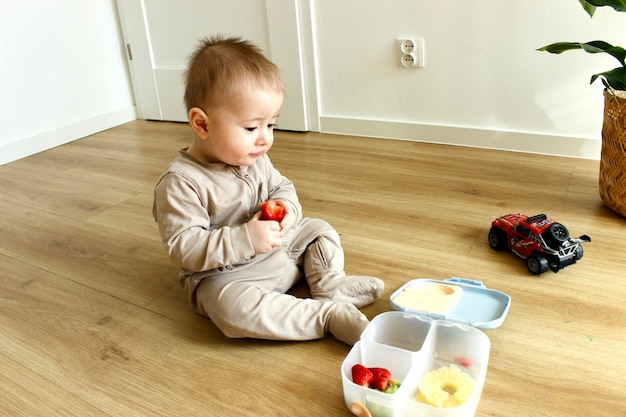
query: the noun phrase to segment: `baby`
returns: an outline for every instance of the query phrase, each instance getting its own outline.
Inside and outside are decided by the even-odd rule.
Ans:
[[[285,86],[279,70],[255,45],[239,38],[212,37],[204,40],[191,57],[186,74],[185,102],[191,127],[195,136],[189,147],[181,150],[155,186],[153,214],[158,224],[163,243],[170,257],[181,269],[179,278],[194,309],[209,318],[227,337],[281,340],[309,340],[323,338],[328,332],[348,345],[355,344],[369,321],[358,309],[375,301],[383,291],[384,283],[379,278],[363,276],[347,276],[344,271],[344,256],[338,233],[324,220],[302,217],[302,210],[293,184],[273,166],[267,154],[273,143],[273,134],[284,98]],[[271,199],[284,208],[286,214],[280,222],[261,219],[260,204]],[[311,298],[298,298],[286,293],[303,275],[309,285]]]

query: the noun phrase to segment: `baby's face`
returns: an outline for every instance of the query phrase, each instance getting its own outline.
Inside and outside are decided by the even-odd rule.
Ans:
[[[240,99],[223,109],[209,115],[208,134],[208,140],[202,141],[203,152],[208,160],[217,161],[236,166],[250,166],[270,149],[274,140],[273,130],[277,121],[284,97],[282,93],[270,90],[254,89],[241,94]]]

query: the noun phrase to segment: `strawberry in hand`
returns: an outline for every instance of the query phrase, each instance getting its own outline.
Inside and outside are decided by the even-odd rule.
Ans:
[[[261,211],[261,220],[273,220],[279,222],[281,222],[285,215],[286,211],[284,207],[273,200],[268,200],[260,205]]]

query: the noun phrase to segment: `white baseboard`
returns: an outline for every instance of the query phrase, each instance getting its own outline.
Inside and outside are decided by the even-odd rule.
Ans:
[[[137,119],[137,113],[136,106],[131,106],[85,120],[34,136],[25,138],[8,144],[0,145],[0,165],[8,163],[67,143],[111,128]]]
[[[345,135],[371,137],[493,149],[599,160],[602,140],[518,132],[492,131],[492,130],[388,121],[322,116],[320,120],[320,132]],[[137,119],[137,111],[134,105],[38,135],[0,146],[0,165],[8,163],[114,127]]]
[[[562,156],[596,160],[600,159],[601,139],[591,139],[519,132],[495,131],[482,129],[409,123],[388,121],[322,116],[320,118],[321,132],[355,136],[373,137],[462,146]]]

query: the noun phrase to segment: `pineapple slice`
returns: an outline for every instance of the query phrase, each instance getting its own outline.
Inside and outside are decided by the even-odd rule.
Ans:
[[[460,406],[470,399],[474,390],[475,382],[471,376],[462,370],[455,363],[449,366],[436,369],[426,374],[421,380],[418,387],[418,393],[415,398],[418,401],[440,408],[450,408]]]

